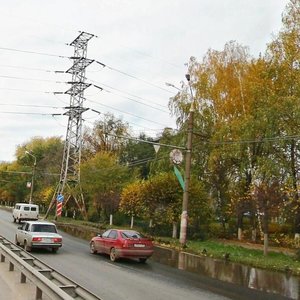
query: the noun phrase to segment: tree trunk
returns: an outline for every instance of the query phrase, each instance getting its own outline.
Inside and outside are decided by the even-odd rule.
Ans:
[[[243,231],[242,233],[243,227],[242,229],[243,225],[243,216],[242,212],[239,212],[238,215],[238,221],[237,225],[238,229],[238,240],[242,240],[242,239]]]
[[[149,228],[152,228],[153,226],[153,219],[150,219],[149,224]]]
[[[294,226],[295,238],[296,240],[298,236],[299,238],[300,232],[300,216],[299,197],[298,191],[297,176],[296,157],[296,153],[295,149],[296,145],[294,140],[292,140],[291,143],[291,167],[292,179],[292,183],[294,191],[294,199],[296,207],[295,222]]]
[[[238,230],[238,240],[242,240],[243,239],[243,235],[242,228],[239,227]]]
[[[172,238],[176,239],[177,237],[177,223],[175,222],[173,222],[173,225]]]
[[[256,225],[255,214],[254,209],[251,213],[251,225],[252,229],[251,234],[251,240],[254,242],[256,242],[257,234]]]
[[[264,255],[267,256],[268,252],[268,234],[266,233],[264,233]]]
[[[295,221],[295,225],[294,223],[295,229],[295,239],[299,239],[300,233],[300,209],[298,209],[296,210]]]
[[[264,211],[263,218],[263,223],[264,241],[264,255],[266,256],[268,253],[268,213],[266,200],[263,200],[263,213]]]
[[[254,228],[252,229],[251,240],[254,242],[256,242],[257,238],[257,232],[256,228]]]
[[[134,216],[132,214],[131,219],[131,223],[130,228],[132,229],[133,228],[134,220]]]

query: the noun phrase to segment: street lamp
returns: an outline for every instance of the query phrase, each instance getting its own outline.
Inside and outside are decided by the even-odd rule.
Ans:
[[[36,156],[34,155],[30,152],[26,150],[25,153],[33,157],[34,159],[34,163],[32,171],[31,187],[30,196],[29,204],[30,203],[31,205],[32,201],[33,190],[34,178],[36,166]]]
[[[166,86],[172,87],[176,89],[181,92],[183,91],[181,89],[177,87],[173,84],[166,82],[166,84],[165,82]]]
[[[188,82],[191,94],[192,101],[189,112],[188,125],[187,146],[186,150],[185,165],[185,172],[184,189],[182,206],[182,210],[180,228],[180,236],[179,240],[181,245],[184,246],[186,245],[187,228],[188,212],[189,186],[190,183],[191,167],[192,141],[193,134],[194,116],[194,99],[192,90],[190,82],[190,75],[186,73],[186,78]]]

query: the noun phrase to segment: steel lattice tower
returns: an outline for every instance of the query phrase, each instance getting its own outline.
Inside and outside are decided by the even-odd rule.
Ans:
[[[70,106],[65,108],[69,110],[64,114],[68,116],[68,123],[60,176],[60,180],[46,214],[45,219],[48,215],[50,210],[56,202],[57,196],[59,194],[65,195],[65,203],[72,197],[80,210],[84,218],[86,218],[86,208],[80,182],[80,169],[82,140],[82,113],[89,109],[83,107],[84,97],[84,90],[92,84],[86,83],[85,69],[95,60],[87,59],[87,47],[88,41],[95,35],[84,32],[81,32],[79,36],[69,45],[74,47],[74,56],[70,58],[73,60],[73,65],[65,72],[73,75],[72,76],[71,87],[64,93],[70,95]]]

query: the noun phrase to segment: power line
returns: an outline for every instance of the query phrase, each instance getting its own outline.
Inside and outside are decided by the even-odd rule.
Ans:
[[[8,171],[0,170],[0,173],[16,174],[20,174],[31,175],[32,173],[32,171]],[[59,176],[59,174],[57,173],[42,172],[38,170],[36,171],[40,172],[38,173],[42,175],[53,176]],[[30,167],[28,166],[27,166],[28,168]]]
[[[134,75],[132,75],[119,69],[113,67],[105,64],[98,61],[96,61],[96,62],[104,67],[106,67],[111,70],[119,73],[126,76],[137,80],[147,84],[153,87],[157,88],[166,92],[174,94],[171,91],[159,86],[154,84],[150,82],[140,78]]]
[[[10,88],[0,87],[0,90],[7,90],[11,91],[26,92],[41,93],[54,94],[54,92],[45,91],[31,90],[20,89],[14,88]]]
[[[166,111],[159,108],[155,107],[151,105],[134,99],[121,95],[105,89],[101,88],[104,91],[111,94],[117,95],[117,96],[125,98],[129,100],[145,106],[149,107],[153,109],[158,110],[164,113],[170,113]],[[94,80],[90,80],[91,82],[95,82]]]
[[[147,103],[142,102],[125,96],[124,95],[120,95],[111,91],[104,89],[102,89],[108,93],[111,93],[121,97],[123,97],[129,100],[140,104],[160,111],[165,113],[169,113],[168,111],[160,109]],[[64,82],[51,80],[47,80],[32,78],[19,77],[15,76],[0,75],[0,77],[11,79],[25,80],[36,81],[53,82],[58,83],[62,83],[66,84],[69,82]],[[54,71],[37,68],[31,68],[19,66],[5,65],[0,65],[1,66],[20,69],[36,70],[40,71],[57,73],[59,71]],[[101,83],[100,84],[104,85],[113,90],[115,90],[125,94],[127,93],[120,90],[104,84]],[[149,100],[144,99],[135,95],[129,94],[129,95],[146,101],[149,102]],[[166,107],[152,101],[151,102],[162,107]],[[93,80],[86,78],[92,82],[100,83],[99,82]],[[134,76],[130,76],[133,77],[134,79]],[[109,67],[110,68],[112,69],[113,68]]]
[[[87,79],[91,82],[93,82],[101,85],[111,89],[130,96],[143,100],[147,102],[151,102],[156,105],[161,107],[165,108],[165,106],[155,102],[152,100],[146,99],[142,97],[134,95],[134,94],[123,91],[117,88],[115,88],[106,84],[102,83],[98,81],[92,80],[88,78]],[[131,99],[132,98],[128,98],[124,96],[123,97],[127,99]],[[110,91],[108,91],[106,92],[112,93],[114,93]],[[118,95],[117,93],[116,95]]]
[[[0,103],[0,106],[13,106],[26,107],[41,108],[49,108],[60,109],[64,107],[51,106],[45,105],[30,105],[22,104],[6,103]]]
[[[162,87],[152,83],[146,80],[140,78],[134,75],[132,75],[128,73],[114,67],[110,66],[98,61],[95,61],[99,64],[104,67],[106,67],[111,70],[119,73],[128,77],[138,80],[151,86],[159,89],[172,94],[174,93]],[[12,51],[17,52],[32,54],[43,55],[47,56],[63,58],[72,59],[72,57],[59,55],[46,53],[34,51],[22,50],[14,48],[2,47],[0,47],[0,50]]]
[[[0,114],[9,114],[24,115],[36,115],[49,116],[53,116],[54,114],[46,113],[38,113],[26,112],[22,112],[6,111],[0,111]],[[57,114],[55,114],[55,115],[59,115]]]
[[[119,109],[106,105],[93,100],[86,98],[86,100],[99,105],[103,106],[107,108],[109,108],[122,113],[133,116],[133,117],[137,118],[153,123],[166,127],[164,124],[147,119],[128,112],[123,111]]]
[[[0,46],[0,50],[10,51],[17,52],[21,52],[23,53],[34,54],[47,56],[63,58],[66,58],[70,59],[69,58],[68,56],[65,56],[53,54],[46,53],[34,51],[22,50],[13,48],[1,47]]]
[[[59,83],[68,84],[68,82],[57,81],[51,80],[42,79],[32,78],[19,77],[15,76],[0,75],[1,78],[13,79],[22,80],[35,81],[52,82]]]
[[[285,140],[291,140],[295,139],[300,140],[300,135],[291,135],[289,136],[281,136],[265,138],[260,139],[246,140],[237,140],[213,141],[209,141],[208,138],[202,138],[202,141],[197,143],[195,143],[195,145],[199,145],[202,143],[210,144],[215,145],[221,145],[248,144],[262,143],[269,142]]]
[[[21,66],[11,65],[6,65],[0,64],[0,67],[4,67],[18,69],[28,70],[39,71],[51,73],[57,73],[57,71],[44,69],[38,68],[34,68]]]
[[[151,141],[131,137],[118,135],[111,134],[107,132],[105,133],[107,135],[123,139],[126,139],[135,141],[149,144],[156,145],[160,146],[167,147],[175,149],[179,149],[186,150],[186,147],[178,146],[169,144],[165,144]]]
[[[150,128],[143,126],[140,125],[133,122],[126,121],[126,122],[128,125],[132,125],[145,129],[149,131],[160,131],[163,129],[156,129]],[[85,118],[85,122],[86,122],[94,126],[95,124],[90,121],[87,121]]]

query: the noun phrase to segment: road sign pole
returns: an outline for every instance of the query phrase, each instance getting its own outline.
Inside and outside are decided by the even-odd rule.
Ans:
[[[57,219],[57,217],[61,217],[62,211],[63,202],[64,198],[62,194],[58,194],[57,197],[56,210],[56,214],[55,219]]]

